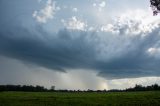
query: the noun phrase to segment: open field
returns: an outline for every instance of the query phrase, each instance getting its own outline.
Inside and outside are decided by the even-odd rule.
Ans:
[[[73,93],[54,92],[0,92],[0,106],[160,106],[160,92],[158,91],[152,92],[128,92],[102,93],[91,93],[87,92],[83,93],[84,92],[77,93],[79,92]]]

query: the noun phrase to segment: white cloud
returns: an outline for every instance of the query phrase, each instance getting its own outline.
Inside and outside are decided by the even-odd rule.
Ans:
[[[160,58],[160,48],[152,47],[148,49],[147,52],[150,56],[152,56],[156,58]]]
[[[101,28],[101,31],[106,32],[114,32],[124,34],[133,35],[137,35],[142,34],[140,35],[145,35],[145,33],[148,33],[153,32],[151,31],[155,29],[159,26],[160,22],[158,18],[158,17],[153,16],[150,11],[138,10],[132,11],[134,10],[130,11],[129,11],[124,14],[123,13],[120,17],[116,18],[117,19],[113,21],[112,24],[103,25]]]
[[[114,29],[114,25],[110,24],[109,24],[105,26],[103,26],[99,29],[103,32],[108,32],[117,33],[118,35],[119,31]]]
[[[79,10],[77,8],[73,8],[72,10],[73,12],[77,12]]]
[[[93,6],[96,7],[98,5],[95,3],[93,3]]]
[[[93,3],[93,7],[99,8],[98,9],[99,11],[103,11],[101,10],[106,6],[106,2],[104,1],[99,1],[97,0],[97,1]]]
[[[75,16],[74,16],[68,20],[68,22],[63,19],[61,21],[67,29],[80,30],[81,30],[85,31],[87,26],[87,23],[82,21],[82,20],[79,19]]]
[[[149,47],[148,52],[152,54],[159,53],[160,53],[160,48],[150,48]]]
[[[92,26],[88,28],[88,31],[96,31],[94,27],[93,28]]]
[[[56,5],[55,1],[51,0],[47,0],[45,7],[39,11],[37,11],[37,10],[33,12],[32,16],[38,21],[36,22],[45,23],[50,19],[53,19],[56,11],[60,10],[60,7],[56,7]]]
[[[103,8],[104,7],[106,6],[106,2],[104,1],[103,1],[98,5]]]

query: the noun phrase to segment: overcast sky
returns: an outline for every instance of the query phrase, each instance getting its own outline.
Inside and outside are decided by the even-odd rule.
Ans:
[[[160,16],[153,16],[150,7],[149,0],[70,0],[0,0],[0,84],[24,84],[41,85],[48,87],[55,85],[57,89],[110,89],[115,88],[122,89],[134,86],[136,84],[151,85],[149,84],[160,83],[160,31],[159,32],[160,24]]]

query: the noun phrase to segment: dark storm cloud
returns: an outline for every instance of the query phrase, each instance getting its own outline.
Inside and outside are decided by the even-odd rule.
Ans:
[[[66,30],[62,30],[60,31],[56,34],[49,34],[44,31],[39,27],[36,28],[37,34],[35,33],[19,27],[20,28],[16,28],[9,31],[1,31],[0,34],[0,51],[1,55],[3,55],[19,59],[23,61],[30,62],[47,68],[54,69],[61,71],[64,71],[66,67],[67,68],[86,68],[90,67],[91,64],[92,66],[92,61],[94,58],[95,53],[93,41],[89,42],[88,38],[87,33],[83,32],[74,32],[70,33],[70,32]]]
[[[152,32],[147,34],[146,36],[142,38],[138,35],[134,37],[123,36],[119,36],[115,37],[108,35],[108,33],[103,33],[102,35],[98,35],[98,33],[90,32],[76,31],[66,30],[68,29],[61,30],[57,33],[53,34],[46,33],[41,27],[36,27],[34,31],[29,30],[22,27],[16,27],[9,29],[0,29],[0,53],[1,55],[21,60],[21,61],[55,70],[65,72],[66,69],[89,69],[94,70],[99,72],[99,75],[109,79],[126,78],[134,77],[134,78],[138,77],[151,76],[160,76],[160,68],[159,63],[160,65],[160,60],[151,56],[146,52],[150,47],[154,47],[155,44],[159,46],[160,36],[159,38],[158,29],[153,30]],[[103,40],[106,39],[105,42],[98,36],[111,36],[108,38],[103,38]],[[124,43],[123,39],[127,39],[128,44]],[[101,44],[105,45],[100,51]],[[113,46],[115,42],[119,46]],[[116,51],[117,49],[121,49],[121,51]],[[102,56],[101,52],[105,52]],[[110,55],[114,53],[116,55]]]
[[[128,45],[128,50],[126,49],[124,49],[123,54],[119,57],[111,60],[106,63],[101,63],[97,66],[102,70],[104,70],[99,73],[100,76],[103,76],[110,79],[119,78],[133,78],[151,76],[159,76],[160,74],[160,70],[159,72],[160,67],[160,65],[159,67],[160,62],[159,58],[155,58],[155,57],[149,55],[147,51],[148,51],[149,48],[157,46],[158,47],[160,46],[159,44],[160,38],[158,32],[159,32],[158,29],[155,29],[154,31],[148,34],[147,35],[146,37],[142,38],[139,36],[137,36],[137,38],[131,40],[129,46]],[[129,49],[132,48],[134,49]]]

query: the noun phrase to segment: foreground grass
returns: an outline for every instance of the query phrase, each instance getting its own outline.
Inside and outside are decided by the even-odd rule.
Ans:
[[[58,92],[60,93],[52,92],[0,92],[0,106],[160,106],[160,92],[156,91],[158,92],[128,92],[110,93],[64,93]]]

